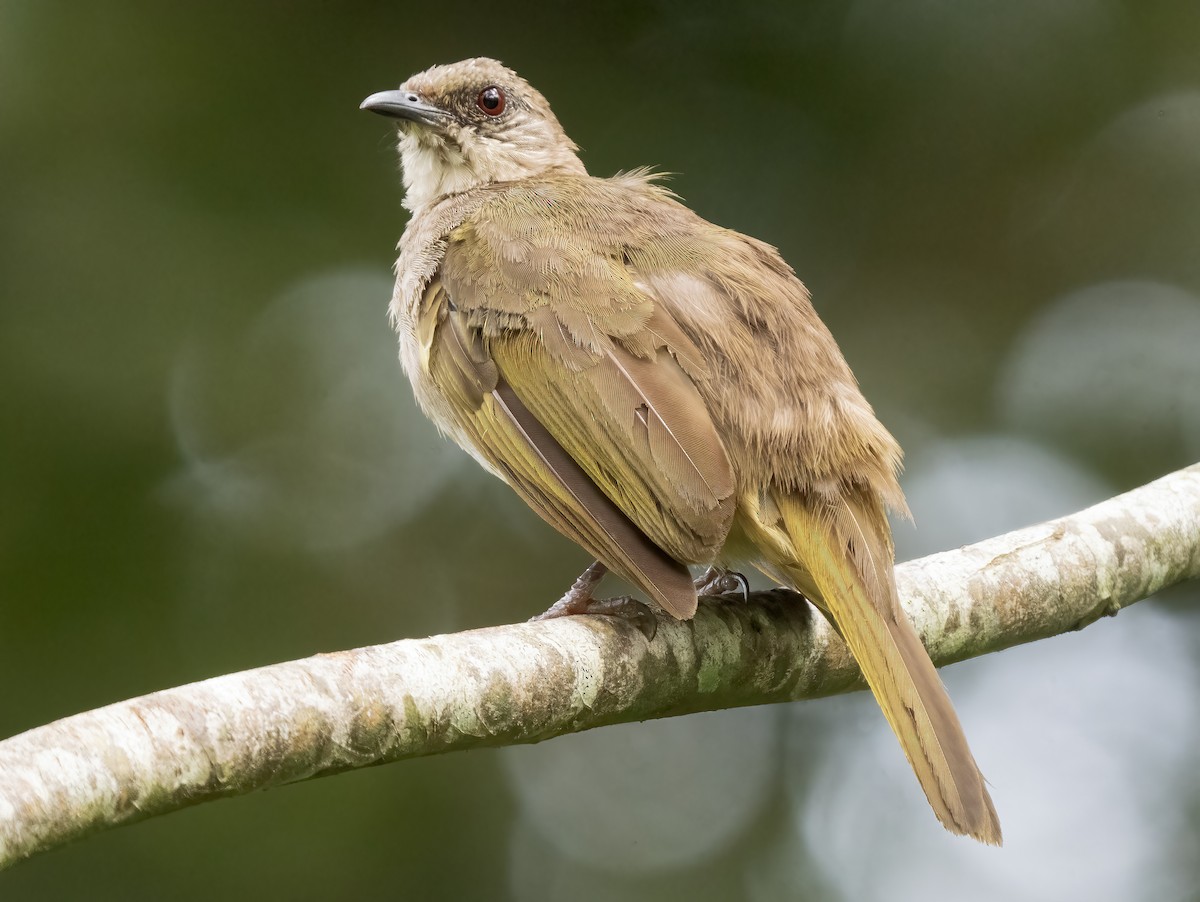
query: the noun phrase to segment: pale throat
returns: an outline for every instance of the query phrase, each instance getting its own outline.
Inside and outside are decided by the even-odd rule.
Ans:
[[[405,190],[404,207],[414,212],[444,197],[488,184],[518,180],[556,171],[586,174],[583,164],[570,147],[514,141],[499,142],[467,134],[462,136],[461,144],[415,129],[401,133],[399,144]]]

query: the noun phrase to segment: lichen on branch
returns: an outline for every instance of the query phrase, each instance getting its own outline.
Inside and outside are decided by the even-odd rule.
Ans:
[[[704,604],[692,622],[662,621],[652,642],[630,624],[597,617],[570,617],[397,642],[268,666],[147,695],[60,720],[0,742],[0,868],[94,832],[217,798],[383,762],[461,749],[527,743],[602,725],[754,704],[810,698],[862,688],[857,666],[835,632],[795,593],[776,591]],[[946,664],[1083,627],[1171,584],[1200,577],[1200,463],[1073,515],[898,566],[899,593],[936,664]]]

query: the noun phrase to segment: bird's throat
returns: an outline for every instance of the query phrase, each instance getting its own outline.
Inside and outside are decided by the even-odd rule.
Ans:
[[[404,206],[414,213],[445,196],[462,192],[478,186],[485,182],[471,165],[462,150],[452,144],[413,128],[401,135],[399,143],[405,190]]]

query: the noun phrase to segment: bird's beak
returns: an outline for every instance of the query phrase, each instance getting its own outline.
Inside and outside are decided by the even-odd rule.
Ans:
[[[360,104],[360,108],[393,118],[416,122],[428,126],[433,126],[445,121],[449,114],[437,107],[423,102],[417,94],[401,90],[388,90],[372,94]]]

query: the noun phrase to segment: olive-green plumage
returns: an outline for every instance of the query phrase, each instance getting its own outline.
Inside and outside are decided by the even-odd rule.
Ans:
[[[999,844],[1001,827],[939,676],[897,601],[886,507],[907,511],[896,477],[901,449],[876,418],[800,281],[772,247],[700,219],[643,171],[602,179],[590,177],[544,98],[516,74],[493,60],[477,59],[429,70],[366,100],[363,107],[398,118],[407,205],[414,214],[403,236],[391,313],[400,337],[401,357],[420,405],[437,425],[510,486],[547,522],[636,585],[676,618],[692,617],[698,598],[688,566],[749,562],[806,595],[830,618],[853,652],[939,818],[950,830]]]

